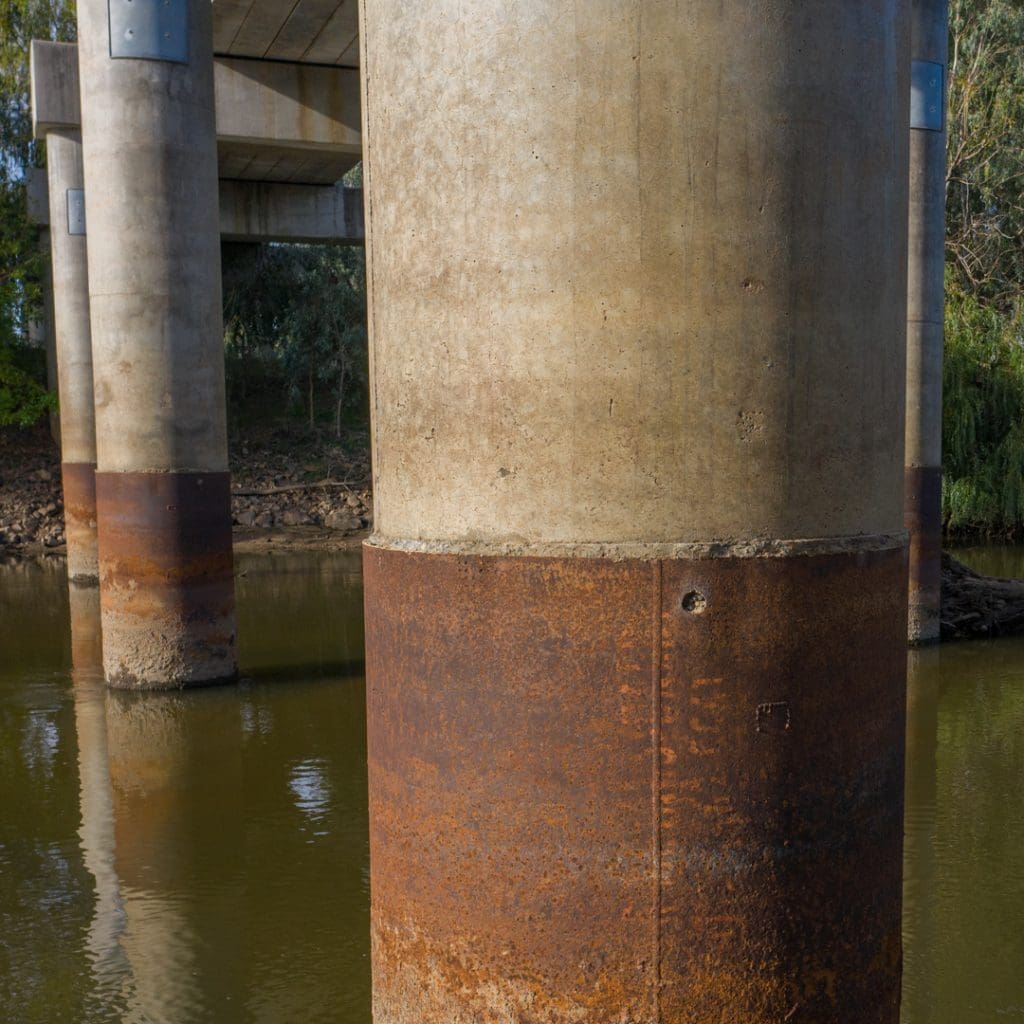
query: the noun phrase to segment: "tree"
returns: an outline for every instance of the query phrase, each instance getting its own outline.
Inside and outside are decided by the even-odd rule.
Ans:
[[[953,270],[952,284],[960,290],[1005,310],[1017,303],[1024,278],[1024,4],[1019,0],[952,0],[950,10],[949,94],[947,164],[947,256]]]
[[[36,228],[28,222],[26,203],[26,180],[29,169],[44,165],[43,146],[32,139],[29,99],[29,47],[32,39],[73,40],[75,32],[74,4],[69,0],[0,0],[0,423],[31,424],[53,406],[53,399],[45,394],[45,374],[40,377],[38,359],[23,351],[27,344],[28,322],[39,315],[42,259]]]
[[[223,273],[225,300],[226,362],[229,402],[238,411],[257,406],[265,418],[267,400],[280,402],[280,408],[303,408],[311,428],[315,428],[323,411],[317,397],[325,391],[331,404],[331,420],[336,436],[341,436],[345,409],[360,393],[366,379],[365,272],[362,250],[350,247],[270,244],[255,246],[224,246]]]

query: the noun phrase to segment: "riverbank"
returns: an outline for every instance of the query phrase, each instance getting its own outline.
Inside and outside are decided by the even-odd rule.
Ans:
[[[312,436],[289,437],[277,432],[265,432],[238,439],[231,447],[232,489],[232,513],[236,550],[341,550],[358,545],[372,526],[372,500],[368,447],[362,437],[348,438],[346,445]],[[59,454],[46,429],[0,430],[0,559],[63,554],[65,544]]]

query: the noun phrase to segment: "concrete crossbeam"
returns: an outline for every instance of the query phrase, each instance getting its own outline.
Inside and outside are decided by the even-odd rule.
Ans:
[[[215,59],[215,103],[219,161],[223,177],[330,185],[361,158],[360,102],[358,72],[350,69],[234,58]],[[31,52],[32,115],[35,136],[42,139],[49,130],[76,130],[81,126],[77,45],[34,40]]]
[[[226,180],[220,180],[220,227],[222,240],[258,242],[265,241],[320,243],[362,244],[364,240],[362,189]]]

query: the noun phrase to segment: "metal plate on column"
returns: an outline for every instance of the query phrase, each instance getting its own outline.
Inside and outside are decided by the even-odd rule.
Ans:
[[[110,36],[110,53],[112,58],[132,58],[158,60],[181,63],[188,63],[188,0],[108,0]]]
[[[68,189],[66,193],[68,235],[86,235],[84,189]]]
[[[944,125],[944,93],[945,69],[942,64],[913,59],[911,73],[911,111],[910,124],[911,128],[942,132]]]

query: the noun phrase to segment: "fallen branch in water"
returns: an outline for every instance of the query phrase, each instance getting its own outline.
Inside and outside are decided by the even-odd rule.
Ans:
[[[1002,636],[1024,633],[1024,580],[985,576],[974,571],[947,553],[942,554],[941,639],[963,639]]]

